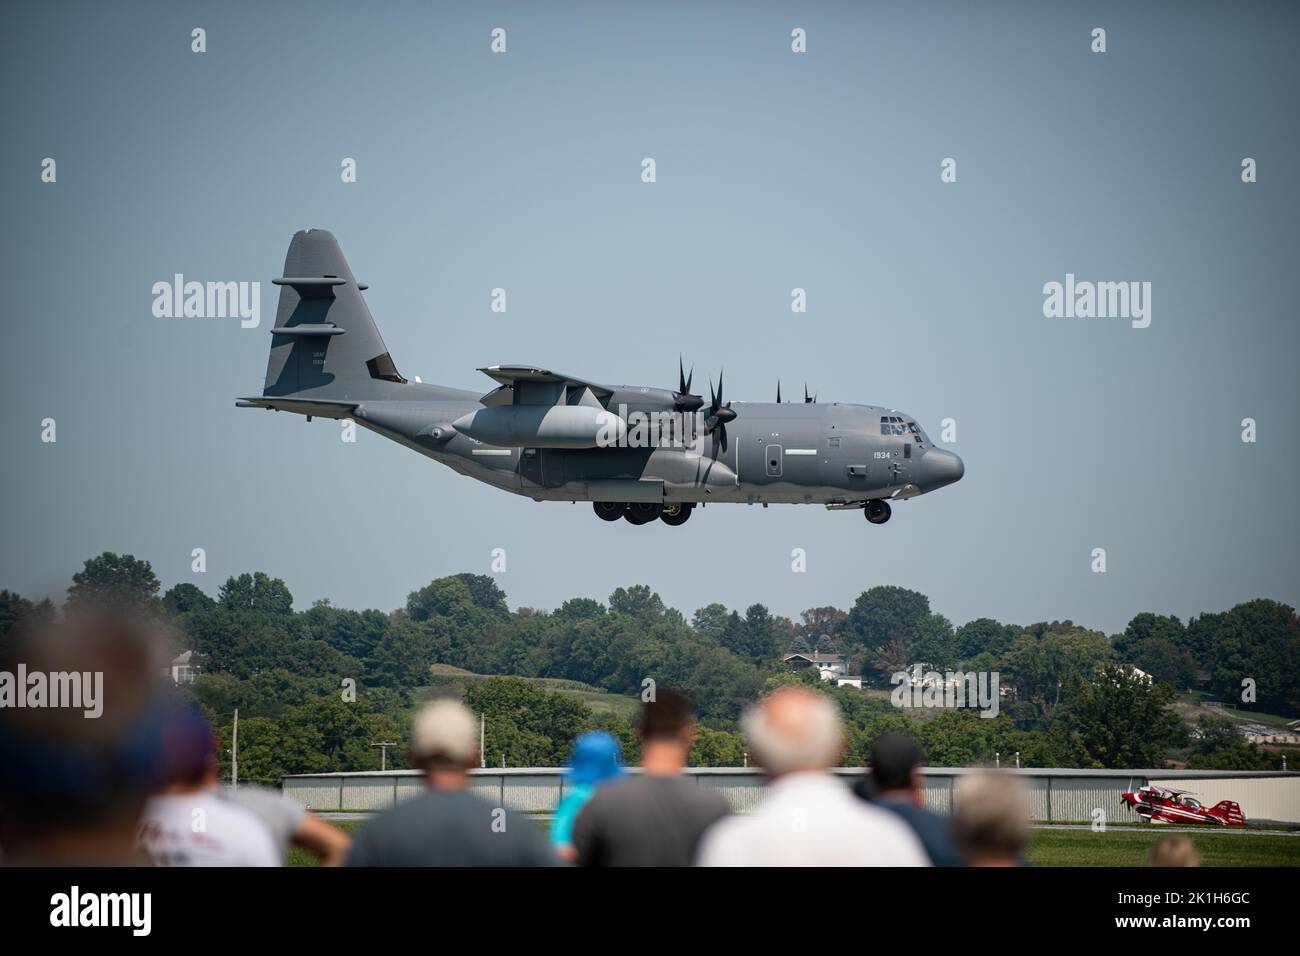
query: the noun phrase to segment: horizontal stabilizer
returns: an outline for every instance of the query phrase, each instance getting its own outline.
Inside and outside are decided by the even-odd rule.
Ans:
[[[241,408],[261,408],[277,411],[285,411],[303,415],[338,419],[351,417],[360,403],[353,401],[318,399],[302,399],[268,396],[238,398],[236,405]]]
[[[333,324],[300,324],[293,326],[276,327],[269,330],[276,335],[301,336],[332,336],[344,334],[346,330]]]
[[[334,288],[346,284],[346,280],[342,278],[326,276],[327,277],[282,277],[273,279],[272,284],[280,286],[290,286],[304,299],[331,299],[335,297]]]

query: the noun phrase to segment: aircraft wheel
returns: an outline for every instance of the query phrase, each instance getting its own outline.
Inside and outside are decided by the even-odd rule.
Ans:
[[[628,521],[637,525],[646,524],[659,518],[663,511],[663,504],[645,502],[628,503],[625,516]]]
[[[864,513],[868,522],[875,524],[883,524],[888,521],[892,513],[890,505],[885,501],[881,499],[876,499],[868,502],[864,508]]]
[[[685,523],[689,518],[693,509],[693,504],[689,503],[664,505],[661,520],[671,526],[679,526]]]
[[[625,516],[626,504],[621,502],[598,502],[593,502],[593,507],[597,516],[606,521],[615,521]]]

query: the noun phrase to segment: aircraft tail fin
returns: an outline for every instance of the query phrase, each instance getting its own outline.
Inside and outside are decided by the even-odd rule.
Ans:
[[[358,398],[376,395],[381,383],[406,384],[394,364],[362,296],[365,285],[357,283],[334,236],[325,229],[310,229],[297,232],[289,245],[282,277],[273,280],[281,289],[263,392],[264,396],[308,395],[323,398]]]
[[[1245,824],[1245,818],[1238,803],[1234,801],[1224,800],[1216,804],[1212,809],[1214,813],[1230,825]]]

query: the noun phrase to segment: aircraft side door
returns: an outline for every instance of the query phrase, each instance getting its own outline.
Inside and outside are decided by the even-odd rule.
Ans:
[[[542,486],[542,461],[541,448],[528,447],[521,450],[519,462],[519,473],[524,480]]]
[[[822,484],[829,487],[853,492],[866,490],[870,485],[873,471],[879,471],[880,462],[871,461],[870,443],[843,422],[830,421],[823,426],[819,446]]]
[[[536,448],[528,447],[523,449],[520,455],[519,472],[524,479],[547,489],[563,486],[565,475],[565,463],[566,449]]]
[[[916,450],[910,436],[906,436],[901,447],[896,446],[891,449],[893,456],[890,462],[890,485],[903,485],[909,483],[914,472],[913,461],[913,455]]]

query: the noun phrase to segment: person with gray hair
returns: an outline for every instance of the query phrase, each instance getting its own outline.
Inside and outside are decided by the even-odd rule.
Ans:
[[[1193,841],[1188,837],[1177,834],[1166,834],[1154,841],[1148,853],[1147,867],[1200,867],[1200,856]]]
[[[746,713],[741,724],[752,752],[771,780],[756,810],[750,814],[725,818],[705,833],[696,864],[703,866],[927,866],[929,861],[921,844],[910,828],[892,813],[856,799],[848,786],[828,771],[843,757],[843,732],[837,707],[825,694],[802,687],[785,687],[774,692]]]
[[[1023,855],[1029,839],[1030,804],[1025,788],[1018,778],[1004,771],[981,770],[958,779],[954,792],[953,832],[959,850],[970,866],[1020,866],[1026,864]]]
[[[471,794],[469,770],[478,764],[478,723],[472,712],[457,700],[437,700],[424,706],[414,720],[409,756],[411,764],[425,773],[426,793],[401,803],[380,814],[360,830],[347,857],[347,866],[363,867],[446,866],[558,866],[542,828],[523,815]]]

